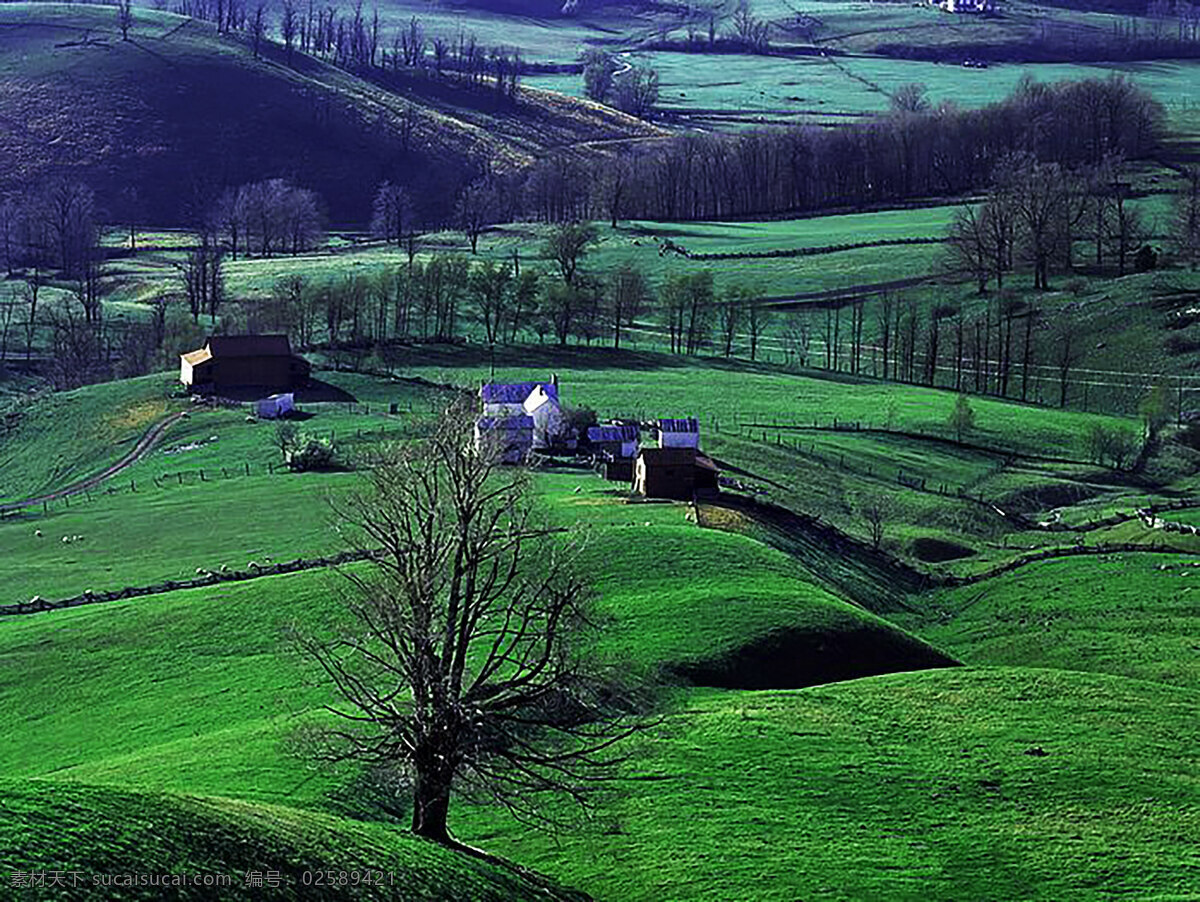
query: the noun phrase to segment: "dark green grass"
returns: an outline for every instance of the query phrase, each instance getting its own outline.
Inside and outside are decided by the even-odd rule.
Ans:
[[[759,900],[831,899],[1036,900],[1191,897],[1200,891],[1200,870],[1191,837],[1200,826],[1200,797],[1193,776],[1197,763],[1194,723],[1200,711],[1196,693],[1155,684],[1098,675],[1000,668],[899,674],[786,693],[699,692],[647,745],[646,755],[629,770],[628,795],[605,808],[587,832],[550,839],[515,826],[489,810],[469,811],[467,836],[610,900],[690,899]]]
[[[0,797],[0,865],[5,875],[5,898],[14,900],[57,899],[102,899],[153,900],[171,899],[286,900],[473,900],[501,902],[512,900],[574,898],[569,892],[523,879],[514,870],[451,851],[394,829],[311,812],[221,798],[193,798],[156,792],[136,793],[81,784],[4,781]],[[42,872],[41,889],[17,889],[17,873]],[[50,890],[44,872],[61,872],[59,888]],[[252,874],[261,878],[257,887],[247,881]]]
[[[917,632],[972,664],[1016,665],[1088,671],[1157,681],[1173,686],[1200,690],[1200,654],[1195,643],[1200,632],[1200,570],[1167,554],[1123,554],[1095,558],[1046,561],[974,585],[936,592],[927,599],[929,619],[919,625],[920,617],[904,618]]]

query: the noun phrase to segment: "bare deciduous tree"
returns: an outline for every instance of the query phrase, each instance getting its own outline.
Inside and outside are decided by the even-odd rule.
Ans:
[[[644,725],[604,671],[580,654],[580,640],[590,624],[589,590],[571,565],[576,546],[570,537],[539,526],[531,509],[523,470],[499,466],[496,455],[469,442],[466,404],[446,415],[429,439],[407,445],[373,469],[369,487],[337,503],[342,528],[370,558],[366,570],[349,570],[348,629],[332,638],[303,637],[299,640],[337,690],[339,704],[328,707],[343,723],[325,734],[324,755],[333,760],[359,762],[401,776],[411,787],[413,833],[454,846],[448,822],[453,795],[502,803],[518,817],[535,822],[549,817],[539,804],[544,792],[563,793],[585,805],[621,759],[613,747]]]
[[[117,0],[117,18],[119,30],[121,31],[123,41],[127,41],[129,31],[133,23],[133,13],[131,0]]]

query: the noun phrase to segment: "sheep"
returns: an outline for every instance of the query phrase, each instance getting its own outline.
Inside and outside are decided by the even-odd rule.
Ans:
[[[229,569],[228,565],[222,564],[219,569],[219,572],[224,573],[228,573]]]
[[[34,534],[36,538],[41,538],[43,537],[43,533],[40,529],[36,529]]]
[[[69,544],[71,540],[70,537],[66,536],[62,536],[61,541],[65,544]]]
[[[247,565],[248,569],[255,570],[259,569],[261,567],[257,561],[251,561]]]

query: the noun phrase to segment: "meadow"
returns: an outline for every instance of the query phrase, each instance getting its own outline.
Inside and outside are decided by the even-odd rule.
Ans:
[[[583,566],[596,589],[601,631],[588,651],[659,694],[666,718],[591,819],[555,836],[517,827],[495,808],[456,804],[453,822],[461,837],[603,899],[721,898],[1060,898],[1082,890],[1118,895],[1134,885],[1185,894],[1191,890],[1181,844],[1200,814],[1188,774],[1187,726],[1198,712],[1191,687],[1184,570],[1160,580],[1155,555],[1036,564],[969,588],[923,592],[903,587],[881,559],[723,507],[626,503],[622,489],[585,469],[558,467],[535,473],[534,489],[547,521],[581,529]],[[165,819],[244,833],[275,823],[257,842],[256,860],[321,861],[322,839],[343,831],[357,858],[426,873],[355,770],[316,768],[298,753],[302,726],[321,723],[331,691],[290,640],[293,631],[325,631],[340,622],[345,581],[320,570],[0,619],[0,761],[14,787],[0,806],[0,824],[22,824],[36,808],[49,824],[72,824],[65,803],[100,826],[153,806]],[[887,485],[907,508],[889,527],[885,552],[906,558],[916,536],[936,536],[985,548],[972,568],[1013,555],[970,536],[980,512],[953,513],[956,501],[843,470],[841,457],[881,471],[893,466],[961,487],[985,485],[1003,461],[993,445],[1032,455],[1073,455],[1092,415],[979,400],[977,448],[940,444],[952,393],[785,371],[777,367],[645,353],[527,347],[497,351],[497,378],[558,375],[566,401],[610,415],[699,415],[708,449],[743,479],[768,487],[768,500],[864,534],[858,499]],[[337,551],[324,495],[359,484],[362,474],[250,475],[171,485],[173,471],[268,464],[275,455],[269,424],[247,422],[242,411],[193,411],[156,451],[122,475],[146,485],[0,521],[0,582],[20,596],[185,577],[195,568]],[[357,398],[359,406],[317,405],[301,428],[342,430],[369,449],[379,428],[410,438],[446,394],[430,385],[474,385],[488,374],[475,348],[410,348],[403,380],[322,371],[322,378]],[[85,409],[131,409],[165,395],[165,379],[156,377],[63,395],[30,439],[48,447],[86,425]],[[802,432],[803,453],[773,441],[774,423],[813,418],[882,422],[884,432]],[[75,852],[47,843],[45,859],[92,867],[127,859],[87,833]],[[1010,491],[1090,471],[1086,463],[1008,475]],[[55,476],[24,455],[22,483],[44,485]],[[160,854],[208,867],[205,851],[186,844]],[[1081,573],[1098,573],[1111,586],[1102,596],[1075,587]],[[734,425],[756,419],[773,430],[766,440]],[[233,839],[221,861],[245,860]],[[86,535],[80,543],[59,544],[59,532]],[[1013,532],[993,517],[985,531]]]
[[[1095,464],[1088,436],[1099,427],[1143,435],[1137,408],[1153,385],[1169,385],[1183,415],[1200,387],[1176,328],[1200,281],[1178,267],[1118,278],[1085,265],[1036,294],[1017,276],[1004,296],[1040,307],[1046,337],[1026,402],[972,395],[973,422],[958,434],[948,368],[933,388],[800,365],[795,332],[810,329],[807,365],[825,357],[818,292],[855,295],[900,278],[917,281],[896,295],[924,313],[940,303],[977,317],[998,302],[947,271],[941,244],[859,247],[804,257],[756,254],[943,236],[960,205],[931,198],[929,206],[767,222],[605,223],[582,268],[594,276],[635,265],[657,290],[669,277],[710,270],[720,299],[738,287],[767,302],[773,319],[753,362],[742,334],[731,357],[668,355],[653,310],[612,350],[608,343],[484,345],[473,322],[462,345],[409,341],[391,347],[309,352],[331,401],[301,400],[300,430],[336,441],[342,467],[328,473],[284,473],[273,425],[248,416],[249,408],[190,405],[169,372],[26,399],[34,379],[1,371],[0,507],[90,477],[122,457],[155,422],[187,411],[145,457],[90,492],[0,516],[0,604],[153,584],[152,595],[0,619],[0,868],[153,871],[278,871],[292,881],[270,899],[522,899],[611,901],[828,899],[999,900],[1185,899],[1200,896],[1196,730],[1200,684],[1195,645],[1200,537],[1145,527],[1136,507],[1198,499],[1200,459],[1170,424],[1132,472]],[[579,461],[539,465],[529,482],[539,519],[579,540],[578,567],[595,591],[595,631],[580,646],[652,701],[657,720],[587,816],[555,800],[543,804],[570,829],[534,830],[496,806],[454,799],[450,825],[458,838],[514,863],[460,855],[408,835],[408,783],[383,788],[359,766],[323,767],[311,756],[310,730],[329,723],[336,692],[294,639],[346,628],[348,580],[334,567],[179,589],[161,584],[211,570],[327,556],[347,548],[333,504],[364,485],[373,454],[419,437],[455,394],[488,380],[548,379],[556,373],[565,404],[607,417],[698,417],[704,449],[735,482],[711,503],[641,503]],[[1046,22],[1109,33],[1114,16],[1013,3],[999,19],[953,18],[925,6],[818,0],[804,6],[837,56],[714,56],[639,49],[643,41],[684,35],[682,8],[623,7],[552,19],[391,0],[380,11],[386,26],[420,15],[430,33],[474,30],[485,44],[519,45],[534,63],[572,63],[586,46],[603,45],[662,72],[662,111],[681,122],[729,128],[798,121],[832,124],[886,109],[900,84],[923,82],[932,101],[979,107],[1008,93],[1019,79],[1125,74],[1153,91],[1195,136],[1194,63],[994,65],[985,70],[871,55],[888,42],[925,50],[1031,42]],[[177,17],[139,9],[131,47],[109,47],[95,72],[90,48],[52,47],[85,27],[112,36],[112,11],[10,3],[0,74],[44,79],[26,101],[79,112],[39,119],[28,151],[67,127],[114,138],[94,159],[126,146],[106,104],[110,93],[129,109],[252,78],[238,111],[272,108],[283,120],[335,96],[345,117],[317,161],[372,188],[381,165],[362,122],[390,128],[401,96],[315,61],[301,74],[191,24],[166,42]],[[410,96],[439,127],[422,160],[476,151],[511,162],[598,138],[655,132],[533,91],[537,118],[504,117],[422,88]],[[282,276],[300,274],[314,284],[401,267],[408,257],[354,231],[335,230],[315,253],[225,263],[228,302],[217,322],[172,320],[172,341],[196,343],[207,328],[237,329]],[[147,322],[150,300],[178,296],[189,233],[147,224],[130,253],[124,226],[105,232],[105,313],[109,323]],[[477,256],[554,272],[542,224],[511,223],[486,230]],[[301,891],[300,874],[349,864],[397,873],[387,889]],[[1164,242],[1172,174],[1150,163],[1134,176],[1156,242]],[[1059,408],[1050,324],[1071,315],[1081,350],[1064,410]],[[237,159],[240,139],[309,152],[240,121],[248,131],[201,134],[206,152]],[[463,234],[447,229],[423,235],[420,256],[468,250]],[[524,84],[579,94],[580,75],[529,75]],[[179,182],[159,153],[181,135],[170,126],[139,148]],[[785,0],[758,0],[780,35],[798,10]],[[1022,564],[1025,554],[1066,549],[1089,553]],[[234,885],[221,898],[264,899],[263,891]],[[339,195],[338,209],[366,210],[365,196]],[[161,79],[139,83],[147,57],[162,67]],[[877,301],[867,301],[867,342],[874,340]],[[372,373],[330,369],[355,359]],[[1193,506],[1169,517],[1200,524]]]

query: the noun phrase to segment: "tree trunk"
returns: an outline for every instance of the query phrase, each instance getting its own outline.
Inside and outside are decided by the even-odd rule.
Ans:
[[[418,773],[413,798],[412,833],[448,845],[451,841],[447,824],[450,799],[450,781],[437,774]]]

